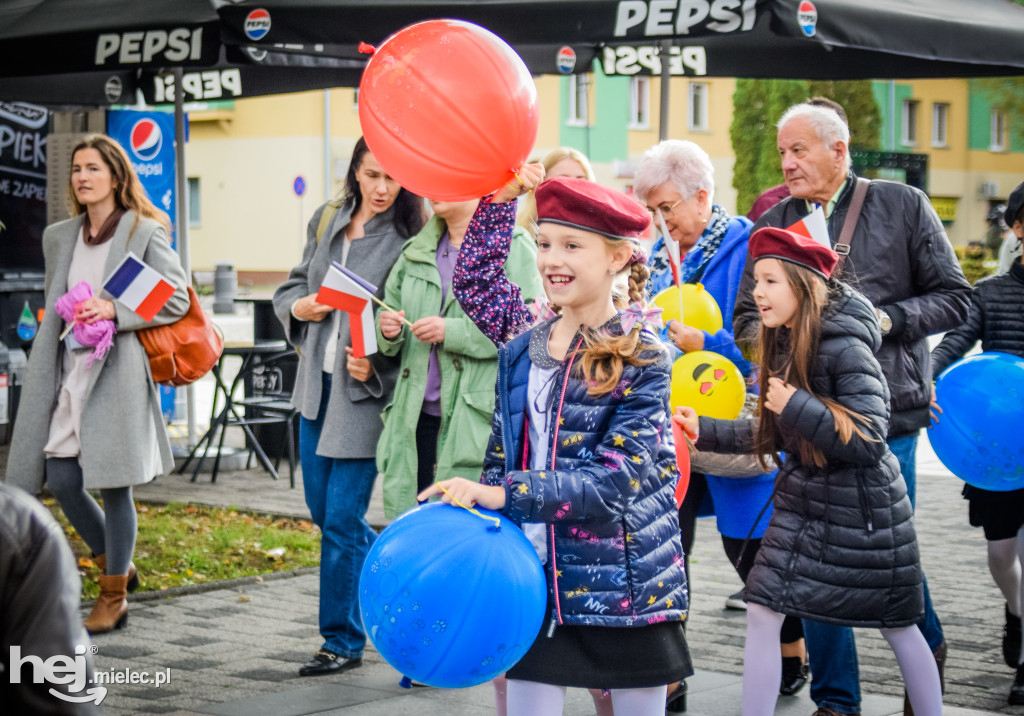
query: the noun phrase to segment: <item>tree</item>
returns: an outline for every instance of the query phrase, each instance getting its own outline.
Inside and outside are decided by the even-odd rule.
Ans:
[[[988,102],[993,109],[998,109],[1005,113],[1008,119],[1008,133],[1013,139],[1013,143],[1019,147],[1024,147],[1024,77],[1007,77],[1005,78],[980,78],[971,80],[974,89]]]
[[[871,80],[858,80],[844,81],[823,80],[810,82],[809,95],[828,97],[842,106],[847,115],[851,134],[851,146],[859,149],[872,150],[879,148],[882,121],[881,114],[873,93]]]
[[[744,212],[748,210],[761,191],[780,182],[781,178],[780,162],[777,149],[775,125],[786,109],[808,97],[808,82],[801,80],[765,80],[739,79],[737,83],[734,99],[734,110],[730,133],[735,159],[733,175],[733,185],[737,190],[737,209]]]
[[[737,209],[746,212],[761,192],[780,183],[782,176],[776,141],[776,123],[787,108],[814,96],[825,96],[839,103],[847,114],[851,131],[851,144],[862,149],[877,149],[879,142],[881,115],[873,94],[870,80],[843,81],[765,80],[738,79],[734,98],[734,111],[730,134],[736,159],[733,175],[733,186],[738,190]]]

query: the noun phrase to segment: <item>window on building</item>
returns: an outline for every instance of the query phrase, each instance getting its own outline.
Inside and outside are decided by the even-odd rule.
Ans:
[[[909,146],[917,145],[917,119],[918,101],[914,100],[903,100],[901,144]]]
[[[588,124],[588,91],[589,79],[588,75],[570,75],[569,80],[569,108],[567,124],[583,126]]]
[[[201,223],[200,181],[199,177],[188,177],[188,184],[189,218],[189,227],[199,227]]]
[[[947,125],[949,105],[946,103],[933,103],[932,130],[932,137],[931,142],[934,147],[947,147]]]
[[[633,76],[630,81],[630,114],[629,129],[650,129],[650,77]]]
[[[1007,148],[1007,118],[1006,113],[1001,110],[993,109],[990,115],[990,151],[1005,151]]]
[[[708,117],[708,84],[704,82],[689,82],[689,99],[688,128],[692,131],[707,131],[709,126]]]

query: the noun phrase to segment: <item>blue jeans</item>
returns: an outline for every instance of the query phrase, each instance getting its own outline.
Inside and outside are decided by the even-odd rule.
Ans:
[[[366,556],[377,536],[365,518],[377,472],[375,459],[337,459],[316,455],[331,384],[330,374],[325,374],[320,410],[316,420],[300,419],[299,437],[300,457],[305,498],[314,522],[322,531],[320,580],[319,629],[325,641],[322,647],[345,658],[361,658],[366,641],[359,608],[358,595],[359,576]]]
[[[859,672],[854,634],[852,628],[803,620],[809,661],[813,677],[811,687],[811,698],[819,708],[829,708],[843,714],[855,714],[860,712],[861,695],[859,685]],[[916,496],[916,461],[917,435],[888,440],[888,445],[900,464],[901,473],[907,485],[908,496],[913,507]],[[931,602],[926,579],[923,584],[925,612],[925,619],[918,625],[933,652],[945,641],[942,628]]]

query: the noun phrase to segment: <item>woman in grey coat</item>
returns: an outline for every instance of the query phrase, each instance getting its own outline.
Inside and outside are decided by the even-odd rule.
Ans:
[[[889,410],[888,388],[874,354],[882,338],[874,309],[860,293],[829,279],[839,258],[832,249],[781,228],[763,228],[751,235],[749,251],[754,264],[755,286],[752,293],[762,321],[759,420],[724,421],[700,417],[698,430],[690,430],[699,450],[769,455],[786,452],[776,480],[774,511],[747,581],[744,598],[748,604],[743,703],[743,716],[769,716],[774,709],[780,674],[778,637],[784,614],[844,625],[879,628],[896,655],[915,714],[937,716],[942,709],[938,670],[927,643],[916,625],[923,615],[922,575],[911,507],[898,463],[886,444]],[[684,408],[680,422],[694,419],[693,409]]]
[[[288,340],[301,353],[292,402],[301,411],[299,443],[305,498],[314,521],[322,531],[319,625],[324,641],[322,648],[299,669],[303,677],[336,673],[360,665],[366,639],[358,607],[358,578],[366,555],[376,536],[365,519],[376,474],[376,445],[382,429],[381,413],[388,402],[396,380],[397,360],[375,353],[363,358],[354,358],[347,314],[317,302],[316,297],[333,260],[381,289],[406,240],[423,228],[423,200],[400,187],[379,165],[362,138],[356,144],[347,175],[343,202],[331,201],[316,211],[309,224],[302,260],[275,293],[274,308],[287,333]]]
[[[75,147],[72,157],[70,188],[73,218],[49,226],[44,233],[46,311],[32,350],[5,480],[34,494],[45,484],[95,556],[100,569],[100,595],[84,625],[93,635],[122,627],[127,621],[126,591],[137,589],[139,579],[131,559],[135,544],[137,523],[131,488],[172,470],[173,461],[156,388],[151,379],[148,358],[134,331],[177,321],[189,308],[186,276],[167,238],[167,217],[148,200],[124,150],[107,136],[91,134]],[[124,304],[104,297],[103,284],[130,250],[174,285],[174,293],[149,324]],[[64,324],[55,307],[58,299],[81,282],[88,283],[93,296],[75,306],[74,322],[88,324],[112,320],[116,331],[109,351],[101,355],[62,335]],[[103,510],[86,490],[100,490],[104,504]]]

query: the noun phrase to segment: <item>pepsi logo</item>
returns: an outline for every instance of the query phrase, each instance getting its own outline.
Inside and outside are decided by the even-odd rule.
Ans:
[[[817,11],[813,3],[808,0],[803,0],[799,5],[797,15],[798,23],[806,37],[813,37],[816,31]]]
[[[577,56],[572,47],[564,46],[558,50],[556,58],[556,65],[559,72],[563,74],[571,74],[575,67]]]
[[[162,147],[163,136],[159,125],[152,119],[144,118],[135,123],[130,132],[130,148],[133,154],[141,161],[151,161],[157,157]]]
[[[257,41],[266,36],[271,27],[271,22],[270,13],[265,9],[260,8],[252,11],[246,17],[243,28],[245,35],[252,40]]]

